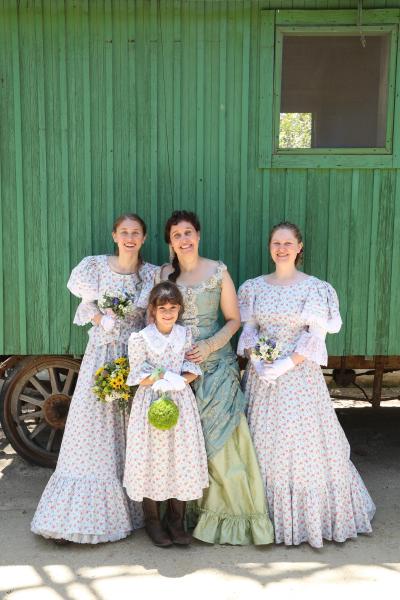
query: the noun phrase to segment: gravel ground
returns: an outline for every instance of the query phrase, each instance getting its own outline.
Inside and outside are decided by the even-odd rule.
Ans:
[[[9,600],[115,600],[157,597],[164,599],[201,598],[224,600],[299,597],[308,599],[364,596],[362,598],[400,598],[400,408],[387,407],[375,412],[370,408],[360,407],[355,409],[338,408],[338,414],[353,449],[353,460],[361,473],[378,507],[373,536],[361,536],[344,544],[327,543],[322,550],[315,550],[304,544],[299,547],[274,546],[257,548],[253,547],[210,546],[196,542],[189,548],[158,549],[151,545],[143,530],[118,543],[95,546],[60,546],[29,533],[29,524],[41,493],[51,473],[48,469],[29,465],[16,455],[0,431],[0,597]]]

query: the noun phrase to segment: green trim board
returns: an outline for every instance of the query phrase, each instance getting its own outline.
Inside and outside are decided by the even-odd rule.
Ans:
[[[385,146],[366,148],[327,148],[283,149],[279,148],[279,137],[283,40],[284,34],[314,36],[342,34],[360,36],[360,27],[354,19],[358,11],[324,11],[320,10],[294,11],[278,11],[262,11],[261,28],[261,39],[271,36],[270,23],[275,21],[274,36],[274,51],[268,57],[260,54],[259,155],[259,168],[271,168],[388,168],[400,166],[400,155],[399,126],[395,117],[395,108],[400,109],[400,77],[396,76],[399,63],[398,24],[400,20],[400,10],[379,10],[363,11],[362,31],[371,35],[386,32],[390,34],[390,53],[388,71],[388,87]],[[270,82],[270,60],[274,61],[272,106],[267,106],[268,96],[265,88]],[[273,19],[269,17],[269,28],[264,13],[276,13]],[[273,143],[265,139],[265,135],[272,135]],[[266,123],[269,115],[272,115],[272,123]],[[269,74],[267,79],[265,72]]]

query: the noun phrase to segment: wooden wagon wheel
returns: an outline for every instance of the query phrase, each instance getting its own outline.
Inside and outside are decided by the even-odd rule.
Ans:
[[[36,356],[23,359],[10,374],[3,386],[0,397],[0,418],[5,434],[13,447],[21,456],[30,462],[41,466],[54,467],[56,463],[71,399],[76,383],[80,365],[79,361],[64,356]]]

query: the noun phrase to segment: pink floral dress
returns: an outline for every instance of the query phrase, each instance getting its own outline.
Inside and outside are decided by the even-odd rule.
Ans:
[[[179,409],[179,421],[173,429],[163,431],[155,428],[148,422],[147,414],[152,401],[160,395],[152,390],[151,386],[140,386],[133,400],[127,435],[126,463],[123,483],[130,498],[139,502],[145,497],[160,501],[175,498],[183,501],[199,499],[203,494],[203,490],[208,487],[208,473],[207,458],[200,419],[195,397],[189,385],[182,391],[167,392],[169,397],[176,403]],[[129,342],[129,353],[130,373],[127,380],[130,385],[137,385],[159,366],[178,374],[189,372],[198,375],[202,374],[200,367],[184,359],[184,353],[192,347],[192,338],[190,330],[180,325],[175,325],[168,336],[162,335],[152,323],[139,333],[132,333]]]
[[[237,352],[243,355],[245,349],[254,347],[259,337],[266,337],[274,340],[280,348],[282,358],[297,352],[305,357],[304,362],[279,377],[273,386],[259,378],[249,360],[244,379],[244,389],[248,404],[248,421],[266,488],[266,494],[270,513],[274,526],[276,542],[289,545],[308,542],[315,547],[321,547],[324,539],[342,542],[361,533],[372,532],[370,521],[375,513],[375,507],[361,478],[350,460],[350,447],[336,416],[320,367],[327,364],[325,334],[339,331],[341,322],[336,292],[329,284],[312,276],[292,285],[275,285],[268,283],[263,275],[244,283],[239,290],[239,299],[243,329]]]
[[[95,372],[103,364],[127,353],[127,346],[130,333],[142,329],[149,293],[153,285],[155,267],[147,263],[143,264],[138,274],[122,275],[111,270],[106,255],[86,257],[73,271],[68,283],[69,291],[82,299],[75,316],[74,323],[83,326],[90,322],[92,317],[99,312],[97,301],[106,293],[126,292],[132,296],[136,310],[124,319],[119,319],[111,332],[104,331],[101,326],[93,326],[89,331],[89,339],[82,362],[76,387],[71,403],[57,466],[43,493],[31,525],[32,531],[45,537],[60,538],[80,543],[97,543],[118,540],[127,536],[132,530],[142,525],[141,507],[129,501],[122,487],[122,480],[125,457],[125,428],[124,417],[113,404],[102,404],[92,393]]]

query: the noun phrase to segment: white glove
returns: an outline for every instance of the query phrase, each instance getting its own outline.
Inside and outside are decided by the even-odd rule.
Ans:
[[[287,358],[275,360],[272,364],[264,363],[260,376],[264,381],[269,382],[273,382],[278,378],[295,367],[295,364],[291,358],[287,356]]]
[[[115,325],[115,318],[110,316],[111,315],[105,315],[101,318],[100,323],[101,327],[107,332],[111,332]]]
[[[176,391],[181,391],[185,389],[186,383],[185,379],[180,375],[170,371],[166,371],[164,374],[164,379],[174,386],[169,389]]]
[[[171,385],[171,383],[164,379],[158,379],[151,387],[153,391],[164,393],[172,390]]]
[[[263,360],[252,355],[250,355],[250,360],[255,370],[259,376],[262,376],[265,363]]]

